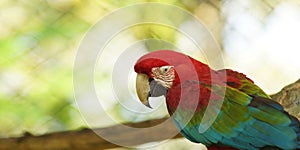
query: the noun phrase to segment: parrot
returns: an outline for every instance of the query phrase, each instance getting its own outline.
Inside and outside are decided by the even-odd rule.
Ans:
[[[247,150],[270,149],[300,149],[300,127],[299,120],[284,110],[283,106],[276,102],[249,78],[245,74],[229,69],[224,69],[216,70],[188,55],[172,50],[157,50],[148,53],[140,57],[134,65],[134,70],[137,74],[136,79],[136,88],[137,96],[144,105],[152,109],[148,100],[152,97],[164,96],[166,102],[167,110],[175,125],[183,136],[192,142],[204,144],[209,150],[224,149],[243,149]],[[203,121],[205,113],[208,113],[208,118],[214,119],[206,130],[200,132],[199,128],[204,125]],[[208,109],[209,102],[212,106],[217,105],[217,102],[222,102],[219,109],[215,109],[217,113],[215,119]]]

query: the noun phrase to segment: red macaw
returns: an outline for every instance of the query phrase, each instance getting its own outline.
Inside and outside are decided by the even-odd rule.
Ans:
[[[232,149],[259,149],[267,147],[285,149],[300,149],[300,134],[299,121],[294,117],[285,112],[281,105],[274,101],[260,88],[250,79],[243,74],[229,69],[217,70],[212,70],[209,66],[181,53],[169,50],[159,50],[147,54],[141,57],[135,64],[134,69],[137,74],[136,88],[138,96],[141,102],[150,108],[148,100],[149,97],[165,96],[168,111],[182,135],[191,141],[204,144],[210,149],[223,149],[227,148]],[[214,102],[222,101],[220,108],[215,119],[211,124],[204,132],[200,132],[199,128],[203,125],[201,121],[210,102],[214,103]],[[212,119],[214,118],[208,114]]]

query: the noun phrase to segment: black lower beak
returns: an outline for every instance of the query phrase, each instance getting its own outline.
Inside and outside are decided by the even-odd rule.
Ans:
[[[166,96],[167,91],[168,90],[156,81],[152,79],[150,79],[150,89],[148,98],[149,97],[153,97]]]
[[[144,102],[144,105],[150,108],[152,108],[150,105],[149,101],[148,100],[145,104]]]

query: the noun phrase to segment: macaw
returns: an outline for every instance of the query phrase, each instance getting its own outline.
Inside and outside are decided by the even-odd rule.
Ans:
[[[143,104],[151,108],[148,100],[151,97],[165,96],[168,112],[182,135],[190,141],[204,144],[210,149],[248,149],[252,150],[265,148],[278,149],[300,149],[300,129],[298,119],[288,114],[279,103],[272,100],[266,93],[244,74],[228,69],[216,70],[212,69],[207,65],[187,55],[170,50],[158,50],[144,55],[136,61],[134,69],[137,74],[136,83],[136,88],[138,97]],[[220,108],[215,112],[218,112],[214,120],[205,130],[200,132],[199,128],[203,125],[202,120],[211,101],[212,105],[222,101]],[[214,118],[210,115],[208,110],[208,117]]]

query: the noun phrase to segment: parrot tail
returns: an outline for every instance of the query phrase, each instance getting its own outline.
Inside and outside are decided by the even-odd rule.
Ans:
[[[292,127],[294,131],[295,131],[297,135],[297,140],[296,138],[297,142],[297,149],[300,149],[300,124],[299,120],[295,117],[290,115],[287,113],[286,113],[289,117],[291,121],[290,127]]]
[[[295,117],[284,111],[283,111],[288,117],[289,115],[290,121],[291,119],[291,124],[289,126],[296,132],[297,136],[296,141],[297,139],[297,149],[300,149],[300,124],[299,120]]]
[[[297,149],[300,149],[300,124],[298,119],[292,116],[290,116],[290,118],[292,122],[290,126],[296,131],[297,135]]]
[[[210,145],[212,146],[208,146],[207,149],[208,150],[238,150],[238,149],[231,147],[224,146],[214,145]]]
[[[267,106],[271,107],[280,111],[286,115],[288,118],[289,116],[290,124],[289,122],[288,127],[294,131],[294,136],[296,132],[296,144],[295,141],[292,141],[292,142],[297,145],[293,145],[298,149],[300,149],[300,124],[299,120],[295,117],[291,115],[287,112],[284,109],[279,103],[272,100],[264,97],[261,97],[257,96],[259,97],[254,97],[250,104],[250,105],[254,107]],[[284,131],[282,131],[283,135],[285,134]],[[279,141],[278,141],[276,142],[281,142]]]

